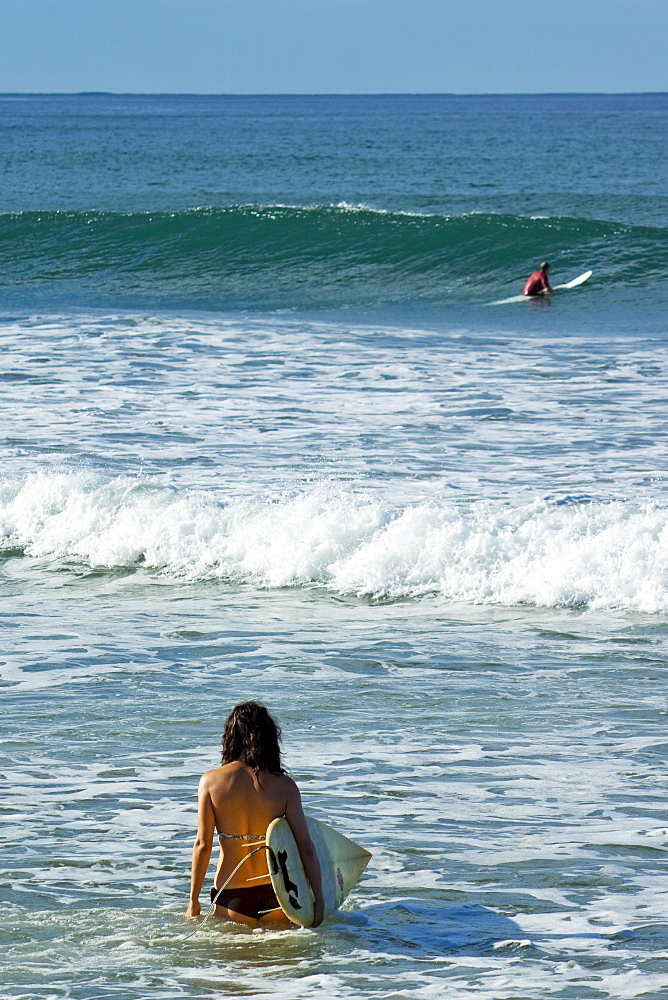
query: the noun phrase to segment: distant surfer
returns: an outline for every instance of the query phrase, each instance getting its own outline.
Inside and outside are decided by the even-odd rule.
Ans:
[[[546,296],[552,294],[552,289],[549,283],[550,264],[547,262],[542,262],[538,270],[534,271],[527,280],[522,290],[522,295],[527,296]]]
[[[265,832],[272,821],[284,816],[291,827],[306,875],[314,893],[314,927],[322,923],[324,908],[320,864],[308,830],[297,785],[285,772],[281,762],[280,729],[264,706],[252,701],[236,706],[226,721],[222,742],[222,765],[204,773],[199,783],[198,802],[198,827],[192,854],[191,887],[187,918],[197,917],[201,911],[199,897],[209,864],[216,831],[220,841],[220,852],[211,898],[218,917],[254,927],[268,925],[294,926],[280,907],[272,886],[266,859]]]

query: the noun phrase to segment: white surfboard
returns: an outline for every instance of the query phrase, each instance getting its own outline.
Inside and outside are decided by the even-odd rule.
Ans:
[[[567,283],[565,283],[554,286],[554,291],[574,288],[582,284],[590,278],[593,272],[589,270]]]
[[[569,282],[553,286],[553,291],[558,291],[571,289],[577,287],[582,284],[590,278],[593,272],[589,270]],[[541,298],[541,296],[527,296],[520,294],[504,299],[489,303],[491,305],[500,305],[523,301],[532,300],[536,298]]]
[[[291,828],[285,818],[278,818],[270,824],[266,833],[266,841],[269,869],[273,887],[281,907],[291,921],[302,926],[312,927],[314,913],[313,896]],[[307,816],[307,825],[321,866],[325,916],[337,909],[353,888],[371,858],[371,853],[325,824]]]

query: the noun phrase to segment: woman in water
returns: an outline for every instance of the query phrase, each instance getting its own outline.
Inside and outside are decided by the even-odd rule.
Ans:
[[[271,884],[264,846],[266,828],[275,818],[284,817],[288,820],[299,850],[304,869],[314,894],[314,928],[323,921],[323,904],[320,865],[308,831],[298,788],[282,767],[280,745],[281,731],[263,705],[254,702],[246,702],[234,708],[225,725],[221,766],[205,772],[199,783],[197,836],[193,847],[190,902],[186,914],[186,918],[197,917],[201,911],[199,896],[208,868],[216,831],[220,842],[220,854],[211,896],[218,917],[253,926],[273,925],[293,926],[280,907]]]

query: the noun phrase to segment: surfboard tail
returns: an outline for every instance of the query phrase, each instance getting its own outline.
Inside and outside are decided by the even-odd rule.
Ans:
[[[329,826],[308,817],[307,824],[320,861],[323,879],[323,890],[326,902],[325,907],[327,912],[334,909],[338,908],[352,890],[371,859],[371,853]]]

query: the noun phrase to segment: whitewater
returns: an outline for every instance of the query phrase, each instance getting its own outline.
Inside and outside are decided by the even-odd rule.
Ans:
[[[0,102],[6,182],[0,194],[0,416],[3,430],[0,478],[1,766],[0,993],[9,1000],[161,1000],[244,995],[265,1000],[313,997],[516,1000],[664,998],[668,983],[665,865],[668,837],[665,802],[668,635],[668,340],[666,326],[665,95],[456,98],[212,98],[26,95]],[[343,909],[317,930],[261,931],[210,923],[193,935],[184,921],[199,774],[218,762],[222,723],[233,704],[252,697],[265,702],[283,726],[286,761],[310,812],[372,850],[373,860]],[[547,254],[557,283],[593,268],[590,282],[553,300],[495,308]]]
[[[439,594],[452,600],[486,603],[605,607],[655,612],[668,610],[668,516],[665,509],[585,502],[558,506],[541,501],[514,510],[486,503],[469,510],[453,504],[425,504],[393,512],[343,491],[318,488],[289,499],[232,502],[222,507],[122,478],[104,484],[83,475],[34,476],[19,484],[6,483],[0,493],[0,529],[3,549],[59,566],[65,563],[85,569],[145,568],[166,579],[242,581],[264,588],[319,586],[337,593],[380,598],[397,598]]]

